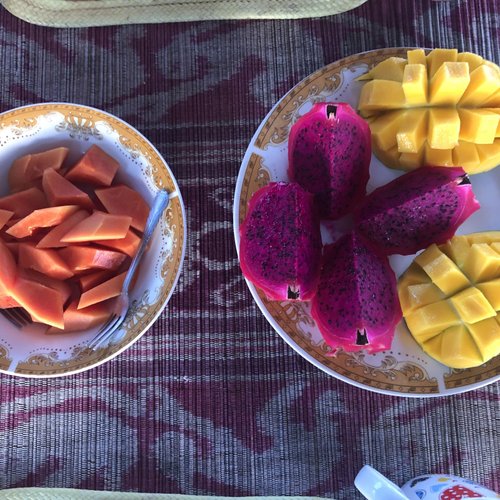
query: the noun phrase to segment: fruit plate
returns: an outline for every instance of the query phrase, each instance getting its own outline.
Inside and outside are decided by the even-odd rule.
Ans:
[[[73,374],[97,366],[119,354],[140,338],[158,317],[170,298],[180,273],[185,249],[185,215],[183,201],[176,181],[166,162],[150,142],[131,126],[110,114],[85,106],[63,103],[48,103],[23,107],[2,113],[0,117],[0,197],[8,193],[7,173],[13,160],[26,154],[38,152],[60,146],[69,147],[68,164],[72,164],[95,143],[120,163],[117,180],[125,183],[139,192],[150,206],[159,188],[166,188],[171,194],[170,203],[154,233],[140,266],[137,279],[131,293],[131,307],[125,321],[117,334],[118,342],[93,351],[86,347],[86,343],[95,336],[98,327],[85,332],[65,333],[45,335],[35,323],[19,331],[0,314],[0,371],[8,374],[31,377],[49,377]]]
[[[256,302],[273,328],[303,357],[330,375],[361,388],[389,395],[424,397],[450,395],[475,389],[500,379],[500,355],[477,368],[458,370],[446,367],[425,354],[412,337],[403,321],[398,325],[391,350],[373,354],[362,352],[350,353],[339,350],[334,357],[331,350],[324,342],[311,316],[309,303],[268,301],[262,292],[246,281]],[[314,103],[328,101],[348,102],[355,109],[362,84],[355,79],[383,59],[393,56],[405,57],[407,48],[389,48],[357,54],[331,64],[317,71],[295,86],[272,109],[256,131],[245,154],[237,181],[233,214],[236,245],[239,249],[239,227],[245,216],[249,200],[255,191],[273,181],[287,181],[287,144],[290,127],[298,117],[309,111]],[[472,177],[471,182],[481,208],[459,227],[458,234],[498,229],[498,212],[500,208],[500,167]],[[372,155],[368,192],[398,177],[402,172],[388,168]],[[337,239],[346,228],[340,223],[322,225],[323,242],[328,243]],[[390,264],[399,277],[415,256],[390,256]]]

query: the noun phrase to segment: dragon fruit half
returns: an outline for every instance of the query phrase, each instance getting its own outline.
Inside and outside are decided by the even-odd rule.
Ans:
[[[314,194],[321,218],[336,219],[350,212],[366,194],[366,186],[369,176],[369,168],[371,157],[371,136],[368,124],[346,103],[318,103],[313,106],[312,110],[300,117],[290,130],[288,146],[288,175],[291,180],[297,182],[306,190]]]
[[[410,255],[434,243],[442,244],[452,237],[459,226],[473,213],[481,207],[474,195],[469,179],[461,167],[423,167],[403,175],[372,192],[363,202],[355,212],[354,217],[357,229],[373,243],[388,255],[393,254]]]
[[[239,253],[241,269],[246,278],[263,291],[270,300],[309,300],[315,293],[319,277],[322,247],[319,221],[314,204],[314,196],[303,190],[298,184],[277,182],[269,184],[256,192],[250,200],[247,215],[240,228],[240,244]]]
[[[395,274],[389,264],[387,257],[381,253],[361,235],[354,231],[343,236],[335,243],[324,248],[322,271],[316,295],[312,301],[312,315],[326,343],[335,349],[341,347],[346,351],[357,351],[362,349],[368,352],[376,352],[390,348],[396,327],[402,316],[397,291]]]

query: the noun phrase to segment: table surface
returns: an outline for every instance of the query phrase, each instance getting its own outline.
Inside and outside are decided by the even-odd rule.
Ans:
[[[500,2],[488,0],[372,0],[348,13],[319,19],[199,22],[74,29],[54,29],[26,24],[0,7],[0,111],[44,101],[68,101],[97,107],[123,118],[149,138],[168,162],[179,183],[187,209],[188,240],[185,266],[173,297],[157,323],[134,346],[105,365],[74,376],[48,380],[29,380],[0,375],[0,488],[36,486],[220,495],[299,495],[343,499],[361,498],[353,486],[354,475],[367,462],[400,484],[421,473],[442,472],[468,477],[500,492],[499,383],[465,394],[443,398],[410,399],[373,394],[332,378],[302,359],[275,333],[254,303],[240,272],[232,232],[233,192],[242,157],[256,128],[276,101],[297,82],[326,64],[360,51],[393,46],[449,47],[476,52],[499,63]]]

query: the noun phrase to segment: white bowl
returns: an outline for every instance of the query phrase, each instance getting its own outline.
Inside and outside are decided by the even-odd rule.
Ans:
[[[158,317],[170,298],[178,278],[184,257],[186,236],[184,207],[177,183],[167,164],[151,143],[135,129],[121,120],[107,113],[86,106],[64,103],[49,103],[22,107],[0,114],[0,197],[8,194],[7,173],[13,160],[26,154],[38,152],[59,146],[69,147],[68,165],[72,163],[84,153],[92,144],[97,144],[122,165],[116,177],[138,191],[150,205],[158,188],[166,188],[171,194],[170,203],[153,235],[149,248],[141,263],[137,281],[131,293],[131,308],[117,336],[124,336],[116,344],[92,351],[86,347],[86,342],[93,338],[98,328],[83,332],[46,335],[35,325],[29,325],[20,331],[0,314],[0,371],[8,374],[33,377],[49,377],[67,375],[86,370],[101,364],[119,354],[142,336]]]

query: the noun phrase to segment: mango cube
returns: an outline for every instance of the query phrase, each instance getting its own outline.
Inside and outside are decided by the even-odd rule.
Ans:
[[[374,111],[381,110],[404,108],[406,104],[402,83],[388,80],[371,80],[364,85],[361,91],[358,107],[362,115],[364,113],[369,114]]]
[[[425,165],[436,166],[454,166],[452,154],[453,149],[433,149],[426,143],[424,146],[424,151]]]
[[[464,325],[457,325],[444,330],[437,340],[431,339],[423,344],[423,349],[430,355],[447,366],[458,369],[466,368],[480,365],[484,362],[483,357],[467,329]]]
[[[428,88],[427,69],[424,64],[407,64],[404,69],[404,73],[402,81],[402,85],[407,104],[418,106],[426,104],[428,99]]]
[[[467,63],[460,63],[444,62],[437,70],[430,82],[429,97],[430,103],[435,106],[454,106],[458,103],[468,86],[470,81],[469,69]]]
[[[413,170],[420,167],[424,163],[424,158],[425,146],[422,146],[417,153],[401,153],[399,157],[399,163],[400,167],[406,170]]]
[[[495,139],[494,143],[485,145],[481,144],[476,145],[476,149],[479,157],[480,165],[478,169],[474,172],[477,173],[487,171],[499,165],[500,165],[500,139]]]
[[[452,108],[431,108],[429,110],[428,129],[427,140],[431,148],[436,149],[451,149],[458,145],[460,129],[460,118],[456,109]]]
[[[457,55],[457,62],[464,62],[468,63],[469,67],[469,72],[471,73],[484,62],[484,59],[480,56],[476,54],[469,52],[462,52]]]
[[[420,64],[425,65],[427,64],[425,51],[422,49],[415,49],[411,50],[407,50],[407,56],[408,64]]]
[[[496,316],[496,312],[486,298],[478,288],[470,287],[451,297],[451,302],[464,322],[471,324],[473,324],[488,318]]]
[[[409,306],[413,309],[432,303],[442,300],[446,297],[438,287],[431,282],[427,283],[423,283],[410,285],[408,287],[408,292]]]
[[[477,144],[492,144],[495,139],[496,131],[500,121],[500,115],[483,109],[459,109],[459,114],[461,125],[460,127],[459,140],[470,142]]]
[[[479,282],[490,281],[498,276],[500,267],[500,255],[486,243],[473,243],[469,252],[467,258],[462,267],[463,270],[471,280],[477,283]]]
[[[407,62],[404,58],[396,57],[389,57],[376,65],[367,73],[358,78],[358,80],[376,79],[391,80],[399,82],[403,80],[404,67],[406,66]]]
[[[500,89],[499,89],[490,97],[485,101],[482,104],[483,107],[500,107]]]
[[[467,327],[478,348],[482,355],[483,361],[486,361],[497,355],[500,351],[500,315],[497,315],[496,318],[489,318],[475,324],[467,325]]]
[[[500,277],[493,280],[483,283],[477,284],[477,287],[487,299],[491,305],[497,312],[500,311]]]
[[[402,153],[417,153],[422,147],[426,139],[427,133],[427,109],[413,109],[407,111],[405,114],[405,119],[399,127],[396,136],[398,148],[398,151]]]
[[[397,144],[388,150],[384,150],[378,147],[374,141],[372,145],[374,154],[387,166],[394,168],[397,168],[399,165],[399,158],[400,154],[397,148]]]
[[[472,173],[476,173],[481,167],[478,151],[475,144],[463,141],[459,141],[458,145],[453,149],[452,158],[453,156],[453,164],[462,166],[465,171]]]
[[[470,242],[467,236],[463,235],[456,235],[452,237],[453,238],[441,246],[441,250],[449,257],[461,268],[466,260],[469,253],[472,242]]]
[[[432,78],[440,67],[447,62],[456,62],[457,60],[458,53],[457,49],[439,49],[439,48],[431,51],[426,57],[428,74],[429,74],[429,78]]]
[[[370,123],[370,128],[372,136],[372,139],[379,148],[384,150],[388,150],[395,146],[397,142],[397,138],[396,136],[397,132],[405,121],[406,114],[404,112],[394,111],[380,116]]]
[[[470,82],[459,102],[460,106],[471,107],[479,106],[490,98],[500,87],[500,71],[496,68],[486,64],[482,64],[470,73]]]
[[[408,328],[417,341],[424,342],[451,326],[460,324],[460,319],[452,306],[446,301],[442,301],[429,304],[405,314],[405,320]]]
[[[437,287],[446,294],[450,295],[470,286],[470,282],[464,275],[454,262],[434,244],[433,244],[415,258],[415,262],[421,266]]]

